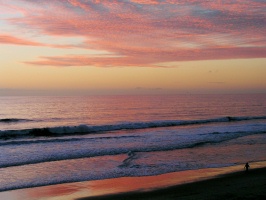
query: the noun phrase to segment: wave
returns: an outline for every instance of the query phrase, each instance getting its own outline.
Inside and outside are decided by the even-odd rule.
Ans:
[[[238,138],[251,135],[266,134],[266,130],[262,127],[258,127],[257,130],[250,129],[246,131],[220,132],[211,132],[207,134],[191,135],[181,135],[175,134],[171,135],[159,134],[154,136],[148,134],[138,135],[131,135],[127,136],[118,134],[117,136],[104,137],[69,139],[49,139],[51,140],[19,141],[7,142],[6,145],[14,145],[12,148],[22,149],[26,147],[27,149],[36,148],[36,144],[41,145],[45,149],[52,149],[56,144],[57,148],[57,151],[50,152],[47,154],[42,151],[33,151],[27,150],[27,155],[18,159],[15,152],[14,152],[0,161],[0,168],[4,168],[18,166],[48,162],[67,160],[115,155],[128,154],[128,156],[119,167],[126,167],[132,160],[136,158],[136,153],[145,152],[155,152],[170,151],[182,149],[191,149],[201,147],[207,145],[215,145]],[[24,147],[19,147],[19,145],[27,145]],[[100,143],[102,148],[98,148]],[[18,156],[21,152],[20,150],[17,154]],[[149,143],[145,142],[149,139]],[[75,148],[78,144],[79,148]],[[5,154],[4,149],[2,153]],[[55,144],[49,144],[54,142]],[[2,144],[0,146],[5,147]]]
[[[12,118],[2,118],[1,120],[0,118],[0,123],[12,123],[25,122],[32,121],[34,120],[26,119]]]
[[[55,143],[72,142],[85,141],[94,140],[92,141],[101,140],[105,140],[117,138],[137,138],[141,136],[117,136],[119,137],[111,136],[106,136],[108,137],[104,137],[88,138],[74,138],[56,139],[43,139],[25,140],[16,140],[0,142],[0,146],[9,145],[17,145],[15,146],[23,145],[38,144],[51,143]]]
[[[22,137],[51,137],[84,134],[92,134],[108,132],[112,131],[127,130],[132,130],[152,128],[169,127],[175,126],[196,125],[212,123],[221,123],[242,121],[253,120],[257,120],[266,119],[266,116],[260,116],[238,117],[234,117],[228,116],[226,117],[209,119],[195,120],[170,120],[162,121],[140,122],[130,122],[117,124],[103,125],[92,125],[66,126],[52,127],[42,128],[38,128],[19,130],[6,130],[0,131],[0,139],[6,139]],[[1,119],[4,120],[9,120],[13,121],[20,120],[24,120],[22,119]]]

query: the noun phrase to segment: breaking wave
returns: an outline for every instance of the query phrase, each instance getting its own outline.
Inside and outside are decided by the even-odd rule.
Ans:
[[[152,128],[168,127],[175,126],[196,125],[212,123],[227,123],[248,120],[260,120],[266,119],[266,116],[233,117],[227,116],[229,117],[215,118],[211,119],[195,120],[170,120],[162,121],[140,122],[130,122],[117,124],[103,125],[90,125],[68,126],[51,127],[43,128],[38,128],[18,130],[6,130],[0,131],[0,139],[4,139],[26,137],[51,137],[71,135],[86,134],[94,134],[107,132],[111,131],[128,130],[132,130]],[[0,123],[1,122],[18,122],[26,119],[1,119]]]
[[[12,118],[2,118],[4,119],[0,119],[0,123],[12,123],[25,122],[32,121],[34,120],[26,119]]]

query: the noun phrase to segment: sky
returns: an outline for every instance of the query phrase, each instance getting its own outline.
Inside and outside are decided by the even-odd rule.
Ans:
[[[197,93],[266,93],[266,0],[119,0],[0,0],[0,95],[43,94],[171,94],[180,93],[184,94]]]

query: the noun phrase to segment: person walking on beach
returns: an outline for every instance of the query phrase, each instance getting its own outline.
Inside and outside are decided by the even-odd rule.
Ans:
[[[247,173],[249,168],[250,167],[248,162],[246,163],[244,168]]]

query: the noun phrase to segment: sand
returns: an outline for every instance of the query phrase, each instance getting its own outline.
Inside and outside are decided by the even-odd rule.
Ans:
[[[79,198],[79,200],[85,200],[108,199],[110,200],[115,199],[125,199],[129,200],[138,199],[149,200],[147,199],[160,200],[170,199],[187,200],[201,199],[216,200],[231,200],[242,199],[266,200],[266,168],[262,169],[251,170],[249,173],[242,172],[225,175],[222,177],[216,178],[209,180],[201,181],[177,186],[173,186],[168,188],[145,192],[136,192],[113,195],[109,195],[97,197],[85,198]]]
[[[38,199],[47,200],[45,199],[53,200],[62,199],[66,200],[75,199],[81,200],[96,199],[158,199],[176,199],[180,200],[201,199],[262,199],[266,199],[266,162],[251,163],[252,169],[247,173],[244,172],[243,165],[222,168],[204,169],[170,173],[156,176],[140,177],[127,177],[95,181],[87,181],[83,182],[69,183],[25,189],[21,189],[3,192],[0,192],[0,199],[17,200]]]

